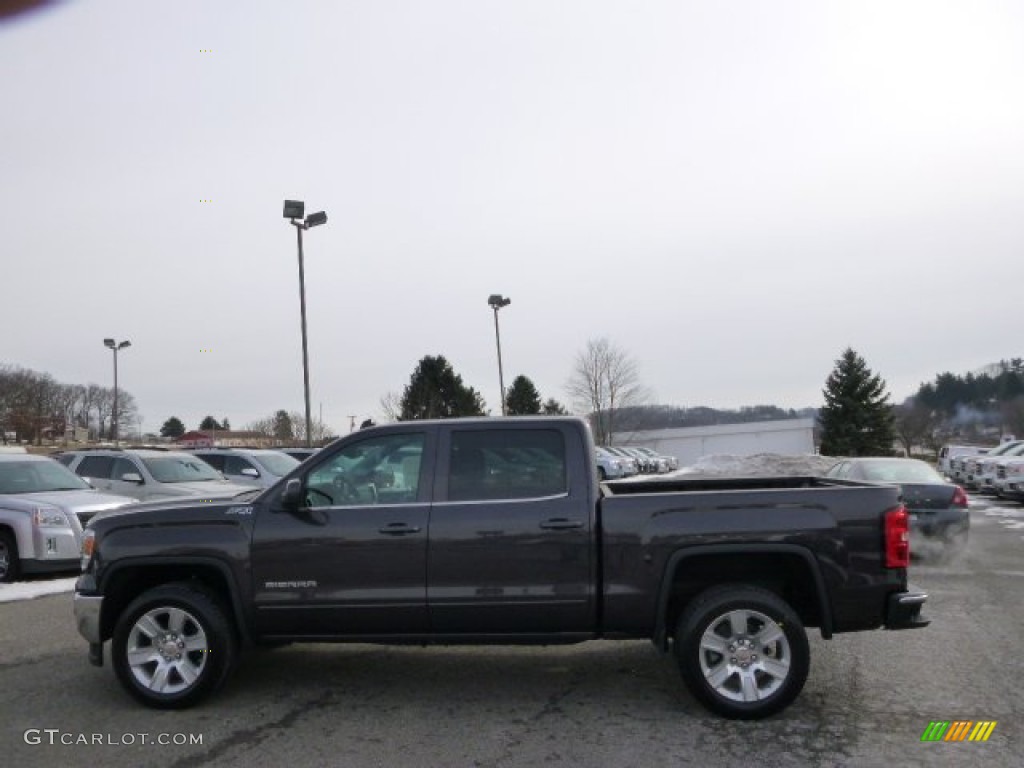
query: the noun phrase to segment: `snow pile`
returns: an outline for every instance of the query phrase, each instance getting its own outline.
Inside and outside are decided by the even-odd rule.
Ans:
[[[17,601],[30,599],[42,596],[69,592],[73,591],[76,580],[76,577],[69,578],[0,584],[0,603]]]
[[[771,453],[763,453],[745,456],[728,454],[718,454],[703,456],[694,464],[667,475],[660,476],[682,479],[712,477],[758,477],[781,476],[821,476],[837,462],[836,458],[814,454],[808,455],[786,455]]]

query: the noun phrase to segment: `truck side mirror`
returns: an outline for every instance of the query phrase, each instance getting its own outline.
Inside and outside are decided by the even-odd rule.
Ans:
[[[246,467],[241,470],[240,474],[243,476],[257,478],[260,476],[258,471],[254,468],[250,467]]]
[[[287,481],[281,496],[281,502],[284,507],[291,509],[296,509],[300,507],[302,502],[302,484],[299,478],[294,478]]]
[[[143,479],[141,475],[135,472],[128,472],[121,475],[121,480],[126,482],[130,482],[138,484],[143,484]]]

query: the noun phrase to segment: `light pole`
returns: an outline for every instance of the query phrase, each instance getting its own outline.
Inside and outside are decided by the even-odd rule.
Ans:
[[[300,201],[285,200],[283,214],[297,230],[301,323],[303,360],[306,436],[306,447],[311,447],[311,435],[312,431],[311,420],[309,382],[305,295],[304,288],[304,264],[302,238],[302,232],[306,229],[323,224],[328,220],[325,212],[312,213],[303,220],[304,208],[304,203]]]
[[[116,447],[118,441],[118,369],[117,362],[119,349],[120,350],[131,346],[131,342],[127,340],[118,343],[112,338],[105,338],[104,344],[107,348],[111,349],[113,353],[114,373],[114,397],[112,417],[112,438]]]
[[[494,317],[496,340],[497,353],[499,376],[499,382],[502,416],[506,415],[506,410],[505,393],[503,383],[503,377],[498,314],[499,309],[510,304],[510,299],[498,294],[492,294],[488,299],[488,303],[494,312]]]

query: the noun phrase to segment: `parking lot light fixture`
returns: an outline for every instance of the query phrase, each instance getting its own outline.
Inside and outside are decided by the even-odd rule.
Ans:
[[[300,292],[300,304],[303,362],[305,412],[306,432],[306,447],[311,447],[312,432],[309,381],[307,330],[304,282],[304,264],[302,232],[306,229],[324,224],[327,220],[327,215],[323,211],[311,214],[303,220],[304,208],[304,201],[285,200],[283,214],[296,229],[297,233]]]
[[[499,294],[491,294],[488,299],[488,303],[494,312],[494,317],[496,340],[497,353],[499,376],[499,386],[502,416],[506,415],[507,410],[505,399],[505,392],[503,384],[503,376],[498,315],[499,309],[510,304],[510,299]]]
[[[113,408],[111,420],[111,436],[115,446],[118,444],[118,369],[117,360],[119,351],[131,346],[130,340],[125,340],[118,343],[112,338],[104,338],[104,346],[112,350],[113,354],[114,388]]]

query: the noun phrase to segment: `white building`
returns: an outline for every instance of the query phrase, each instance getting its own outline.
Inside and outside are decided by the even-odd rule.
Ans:
[[[692,465],[703,455],[724,454],[745,456],[764,453],[787,455],[803,455],[815,453],[813,433],[815,425],[813,417],[772,421],[767,421],[686,428],[675,428],[613,433],[612,445],[649,447],[660,453],[677,457],[681,466]]]

